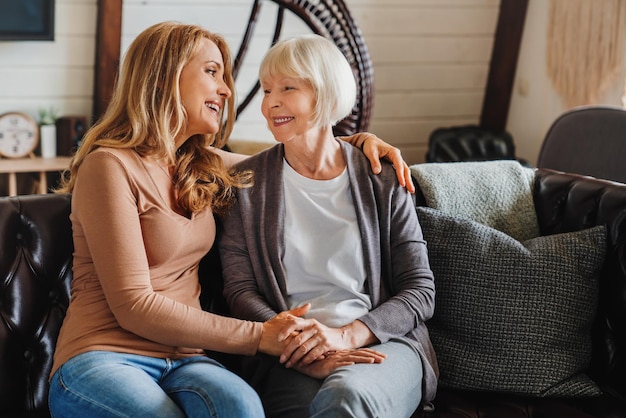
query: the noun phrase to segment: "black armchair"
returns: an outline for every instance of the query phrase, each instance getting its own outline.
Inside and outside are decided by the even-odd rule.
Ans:
[[[426,156],[426,162],[450,162],[473,161],[483,161],[509,159],[516,160],[514,143],[511,134],[505,131],[495,132],[476,125],[464,125],[451,127],[438,128],[431,133],[429,139],[429,146]],[[527,162],[523,160],[518,160],[524,165],[528,166]]]
[[[537,168],[546,168],[626,183],[626,166],[624,161],[626,157],[626,110],[620,107],[606,106],[582,106],[565,112],[555,120],[546,135],[539,153],[537,164]]]

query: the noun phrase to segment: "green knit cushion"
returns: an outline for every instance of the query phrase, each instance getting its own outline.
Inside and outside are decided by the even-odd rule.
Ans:
[[[597,306],[599,276],[605,255],[606,241],[606,227],[600,226],[576,232],[535,238],[522,243],[499,231],[468,219],[449,215],[431,208],[418,208],[418,215],[428,247],[430,260],[436,283],[436,302],[434,317],[427,323],[439,362],[441,387],[485,391],[495,391],[537,396],[595,396],[601,393],[597,385],[584,374],[591,359],[591,328]]]

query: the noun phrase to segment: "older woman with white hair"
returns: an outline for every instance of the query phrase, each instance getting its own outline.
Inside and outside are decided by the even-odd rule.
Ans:
[[[262,112],[278,144],[236,166],[254,174],[254,187],[236,190],[236,202],[224,219],[220,244],[225,280],[225,293],[233,315],[246,320],[265,321],[290,308],[310,304],[304,324],[292,335],[290,344],[279,358],[259,355],[246,364],[244,373],[260,394],[268,417],[339,417],[409,417],[419,404],[433,399],[437,380],[437,364],[425,323],[433,314],[435,290],[426,247],[411,197],[396,181],[393,166],[384,162],[381,174],[372,174],[366,157],[356,148],[345,145],[333,135],[332,126],[351,111],[356,96],[355,81],[348,62],[333,43],[318,35],[308,35],[277,43],[265,56],[259,72],[263,92]]]

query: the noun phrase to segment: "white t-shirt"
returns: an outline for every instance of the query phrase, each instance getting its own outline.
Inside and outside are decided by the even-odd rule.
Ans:
[[[285,252],[283,261],[286,269],[287,278],[286,283],[289,301],[292,308],[309,302],[313,305],[305,317],[316,319],[327,326],[338,327],[348,324],[370,311],[372,306],[369,295],[365,293],[366,275],[364,265],[362,243],[351,195],[347,170],[334,179],[328,180],[314,180],[300,175],[284,160],[283,176],[286,211],[285,226]]]

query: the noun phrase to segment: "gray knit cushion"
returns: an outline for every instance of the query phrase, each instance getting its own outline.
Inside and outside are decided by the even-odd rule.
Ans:
[[[506,392],[537,396],[594,396],[600,394],[599,388],[585,375],[591,356],[590,332],[597,306],[598,282],[605,254],[606,229],[602,226],[571,233],[538,237],[522,243],[499,231],[465,218],[451,216],[431,208],[418,208],[418,215],[428,247],[430,260],[436,283],[436,303],[434,317],[427,323],[439,362],[441,387]]]

